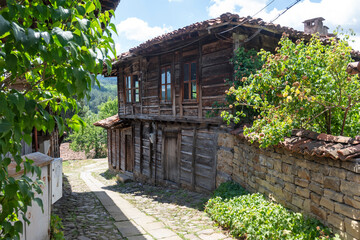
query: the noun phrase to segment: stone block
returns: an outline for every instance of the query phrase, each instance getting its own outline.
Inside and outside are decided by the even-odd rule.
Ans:
[[[306,180],[310,180],[310,172],[308,170],[301,168],[300,168],[297,173],[300,179],[301,178]]]
[[[311,171],[310,173],[311,177],[311,180],[319,183],[322,184],[324,183],[324,175],[321,173]]]
[[[295,193],[296,186],[295,185],[291,183],[286,183],[285,181],[285,185],[284,189],[292,193]]]
[[[274,170],[280,172],[281,172],[281,161],[277,159],[276,158],[273,162],[274,166]]]
[[[337,214],[333,213],[332,213],[330,214],[329,214],[327,218],[327,222],[329,223],[336,228],[342,231],[346,231],[345,230],[344,218],[341,216]]]
[[[285,174],[291,175],[292,174],[292,170],[293,166],[289,164],[283,162],[282,165],[282,172]]]
[[[311,194],[310,192],[310,197],[311,201],[318,205],[320,204],[321,196],[317,194],[312,192]]]
[[[352,195],[360,196],[360,184],[359,184],[352,182],[344,180],[341,180],[341,184],[340,188],[341,192],[345,194]]]
[[[307,165],[306,167],[307,169],[312,171],[315,172],[320,172],[320,171],[324,166],[321,164],[317,163],[312,160],[308,161],[307,160]]]
[[[311,200],[309,199],[305,199],[303,204],[303,208],[307,214],[308,213],[311,212],[310,208],[311,204]]]
[[[335,212],[338,213],[342,214],[354,220],[360,220],[360,210],[347,205],[335,202]]]
[[[337,177],[341,179],[345,179],[346,177],[346,171],[343,169],[332,167],[331,167],[329,172],[329,176],[332,176]]]
[[[295,178],[295,185],[297,185],[303,187],[308,187],[309,183],[309,181],[307,180],[296,177]]]
[[[360,239],[360,223],[359,221],[355,221],[351,219],[345,218],[345,224],[346,232],[348,233],[356,239]]]
[[[360,172],[360,161],[356,159],[352,161],[342,161],[341,163],[341,167],[348,170],[353,171],[351,172],[355,173],[359,174]]]
[[[360,175],[359,173],[347,172],[346,177],[347,180],[353,182],[360,183]]]
[[[296,186],[296,191],[294,192],[300,196],[304,197],[305,198],[309,198],[310,196],[310,192],[307,188],[297,187]]]
[[[336,192],[332,190],[326,189],[324,189],[324,196],[341,203],[342,201],[343,203],[343,200],[344,194]]]
[[[285,174],[281,174],[281,178],[285,181],[290,183],[294,183],[294,181],[295,177],[292,175]]]
[[[328,209],[332,211],[334,211],[335,205],[334,207],[334,202],[331,200],[325,197],[322,197],[320,201],[320,205],[323,206]]]
[[[301,209],[303,208],[304,199],[298,196],[294,195],[293,194],[292,200],[292,204]]]
[[[345,194],[344,199],[344,203],[358,209],[360,209],[360,201],[356,200],[352,197],[346,196]]]
[[[218,136],[218,146],[229,148],[233,148],[234,146],[234,136],[232,134],[224,133],[220,133]]]
[[[324,193],[324,189],[318,184],[314,182],[311,182],[308,187],[311,191],[316,193],[320,195],[323,195]]]
[[[324,180],[324,187],[330,189],[331,189],[338,192],[340,191],[340,179],[336,177],[325,177]]]
[[[321,207],[317,205],[313,204],[311,204],[310,207],[311,213],[317,216],[318,217],[322,220],[326,220],[326,211]]]
[[[292,198],[293,194],[290,192],[284,189],[283,191],[285,199],[287,202],[292,202]]]
[[[217,151],[217,155],[218,163],[222,162],[227,164],[231,165],[233,160],[233,156],[234,154],[230,151],[228,151],[224,149],[220,149]]]

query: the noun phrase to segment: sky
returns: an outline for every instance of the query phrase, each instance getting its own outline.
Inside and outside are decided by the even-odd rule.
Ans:
[[[128,51],[130,48],[135,47],[149,39],[186,26],[196,22],[218,17],[223,13],[228,12],[239,14],[241,16],[251,16],[271,2],[269,6],[255,16],[263,19],[269,22],[277,16],[291,4],[296,0],[121,0],[115,12],[115,17],[111,20],[116,26],[119,35],[114,37],[117,54]],[[351,39],[355,40],[349,44],[356,50],[360,50],[360,0],[302,0],[274,22],[283,26],[291,27],[297,30],[303,30],[303,21],[309,19],[317,17],[321,17],[325,18],[324,25],[329,27],[329,33],[333,32],[340,25],[344,33],[352,29],[357,35]]]

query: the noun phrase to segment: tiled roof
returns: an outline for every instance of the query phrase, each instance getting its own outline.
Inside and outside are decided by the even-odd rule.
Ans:
[[[94,123],[93,125],[105,128],[110,128],[116,125],[121,123],[122,121],[121,119],[120,121],[118,114],[115,115],[107,118]]]
[[[282,147],[287,150],[295,153],[299,153],[305,155],[315,156],[319,157],[330,158],[336,160],[346,161],[356,157],[360,156],[360,136],[356,136],[355,138],[339,136],[335,136],[327,134],[321,133],[321,134],[306,130],[293,130],[291,137],[285,137],[284,141],[278,144],[278,147]],[[243,139],[249,140],[251,139],[243,134],[243,127],[242,127],[232,131],[232,134],[236,135]]]

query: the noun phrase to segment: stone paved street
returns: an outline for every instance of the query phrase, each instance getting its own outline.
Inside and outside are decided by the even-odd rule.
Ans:
[[[118,184],[114,176],[107,171],[107,160],[85,160],[64,162],[64,197],[54,205],[53,212],[63,218],[65,238],[70,239],[168,239],[209,239],[213,240],[222,239],[232,239],[227,233],[216,227],[202,210],[203,203],[207,200],[209,196],[180,189],[171,189],[134,183]]]

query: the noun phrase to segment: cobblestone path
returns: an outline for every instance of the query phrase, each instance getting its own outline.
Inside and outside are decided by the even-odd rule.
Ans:
[[[208,195],[186,191],[181,189],[172,189],[135,183],[118,184],[114,176],[107,171],[107,160],[85,160],[64,162],[64,197],[54,205],[53,212],[63,218],[64,231],[66,239],[78,239],[82,240],[91,239],[189,239],[215,240],[222,239],[233,239],[225,232],[215,226],[202,209],[204,203],[209,197]]]

